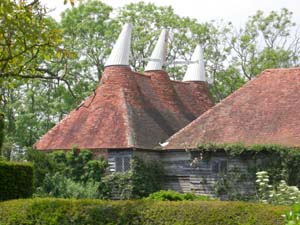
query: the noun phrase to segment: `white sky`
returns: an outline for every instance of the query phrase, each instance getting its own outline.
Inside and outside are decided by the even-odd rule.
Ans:
[[[174,9],[176,13],[182,16],[188,16],[196,19],[200,22],[204,22],[212,20],[219,20],[230,21],[237,25],[242,25],[247,20],[249,16],[254,15],[257,10],[261,10],[265,12],[269,12],[273,10],[279,10],[284,7],[287,8],[294,13],[293,20],[299,24],[300,18],[300,0],[204,0],[144,0],[144,2],[151,2],[159,6],[167,6],[171,5]],[[67,6],[63,4],[64,0],[41,0],[42,3],[47,5],[50,8],[56,8],[50,15],[59,20],[59,15],[66,7],[70,7],[68,2]],[[126,4],[139,2],[139,0],[103,0],[103,2],[115,8],[120,7]]]

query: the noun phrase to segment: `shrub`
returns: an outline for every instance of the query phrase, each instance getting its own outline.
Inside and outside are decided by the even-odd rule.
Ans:
[[[109,175],[103,178],[100,183],[99,188],[99,194],[102,199],[135,199],[145,197],[154,192],[158,191],[162,188],[162,184],[163,170],[159,162],[153,161],[145,161],[137,157],[134,157],[131,163],[131,170],[124,173],[120,173],[116,172]]]
[[[31,197],[33,190],[33,168],[31,164],[26,163],[22,163],[8,162],[0,161],[0,201],[11,199],[24,198]]]
[[[46,196],[50,197],[73,198],[79,199],[82,198],[97,198],[99,197],[98,190],[99,183],[98,182],[90,181],[84,183],[82,182],[76,182],[71,179],[67,178],[66,178],[59,173],[54,173],[56,174],[49,176],[51,175],[47,174],[44,180],[44,183],[42,187],[36,189],[34,196],[46,197]]]
[[[150,194],[147,198],[144,198],[148,200],[153,199],[153,200],[170,201],[182,201],[187,200],[191,201],[198,200],[212,200],[209,196],[203,195],[197,195],[193,193],[185,193],[183,194],[175,191],[169,190],[161,190],[161,191]]]
[[[98,191],[101,199],[120,199],[124,200],[125,199],[129,199],[133,198],[132,193],[132,173],[130,172],[122,173],[116,172],[104,177],[100,183]]]
[[[197,224],[204,225],[217,224],[221,225],[236,224],[244,225],[249,224],[279,225],[284,223],[284,219],[281,215],[290,208],[289,207],[239,202],[201,201],[186,201],[182,202],[160,201],[112,201],[90,200],[68,200],[47,198],[47,199],[14,200],[0,203],[0,224],[6,225],[21,224],[46,224],[50,225],[79,224],[83,225],[92,224],[113,224],[118,225],[129,224],[133,225],[174,224],[183,224],[188,225]]]
[[[93,160],[93,155],[91,151],[85,150],[78,151],[74,149],[71,151],[66,152],[62,151],[55,151],[48,154],[31,149],[27,151],[27,159],[33,163],[34,167],[34,176],[35,196],[63,197],[82,198],[93,198],[98,197],[98,185],[103,175],[108,164],[104,158],[97,160]]]
[[[4,115],[1,111],[0,114],[0,157],[2,154],[2,150],[1,152],[3,141],[4,143]]]
[[[288,225],[300,225],[300,207],[299,203],[292,205],[292,210],[288,212],[283,215],[285,219],[285,224]]]
[[[153,160],[151,161],[145,161],[138,157],[134,157],[132,163],[132,169],[131,167],[132,175],[132,196],[135,198],[140,198],[145,197],[154,192],[158,191],[162,189],[162,180],[164,176],[164,173],[162,165],[158,162]]]
[[[291,205],[295,203],[299,203],[300,199],[300,193],[299,189],[295,186],[288,186],[285,181],[282,180],[277,186],[271,185],[269,183],[269,176],[267,172],[265,171],[256,172],[257,178],[256,182],[258,186],[258,192],[259,200],[262,202],[270,203],[272,204]]]

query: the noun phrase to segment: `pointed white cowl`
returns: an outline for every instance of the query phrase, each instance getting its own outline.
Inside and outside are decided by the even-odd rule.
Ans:
[[[195,49],[191,59],[192,62],[189,65],[185,74],[183,81],[206,81],[205,69],[204,64],[203,50],[201,46],[198,44]]]
[[[154,49],[147,65],[145,69],[145,71],[162,70],[165,65],[166,61],[167,52],[168,38],[168,31],[167,29],[163,29],[160,35],[156,45]]]
[[[109,57],[106,62],[105,66],[122,65],[129,65],[129,57],[131,41],[131,34],[132,28],[131,24],[125,24],[123,27],[121,32],[115,44]]]

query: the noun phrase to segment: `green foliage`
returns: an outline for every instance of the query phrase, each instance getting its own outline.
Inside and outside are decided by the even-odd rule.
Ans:
[[[64,171],[60,170],[64,176],[78,182],[86,182],[90,180],[98,181],[99,182],[106,169],[108,165],[106,160],[103,157],[98,160],[93,160],[93,155],[91,151],[87,150],[71,150],[73,151],[62,152],[56,151],[50,154],[50,155],[58,166],[63,167]]]
[[[141,59],[149,57],[153,49],[161,29],[166,27],[172,30],[169,42],[168,65],[167,70],[172,78],[180,80],[186,69],[186,65],[179,65],[171,62],[175,60],[189,60],[192,52],[197,43],[201,43],[204,47],[204,56],[206,63],[206,75],[215,82],[209,87],[214,98],[218,101],[224,98],[265,69],[271,68],[295,66],[299,64],[298,45],[292,44],[298,42],[299,34],[291,35],[294,24],[292,20],[292,13],[285,9],[267,14],[259,11],[254,16],[250,17],[246,25],[238,29],[231,24],[211,22],[199,23],[193,19],[177,15],[171,7],[160,7],[150,3],[141,3],[130,4],[118,9],[114,9],[100,1],[93,0],[83,1],[63,13],[59,23],[49,18],[45,18],[46,11],[39,1],[35,1],[32,5],[27,1],[14,1],[4,0],[0,8],[0,16],[6,19],[0,25],[1,54],[0,61],[1,68],[0,89],[0,111],[4,112],[6,116],[5,147],[8,158],[34,144],[36,140],[49,130],[71,110],[75,108],[82,100],[93,92],[100,78],[104,68],[104,64],[121,29],[121,24],[128,22],[133,23],[131,60],[130,64],[138,71],[143,71],[147,62]],[[28,79],[32,77],[41,79]],[[33,45],[30,49],[29,43]],[[9,51],[12,55],[8,56]]]
[[[239,224],[244,225],[248,224],[255,225],[272,225],[283,224],[284,219],[281,215],[290,208],[286,207],[263,204],[236,202],[202,201],[186,201],[182,202],[160,201],[111,201],[89,200],[68,200],[47,198],[45,199],[37,199],[8,201],[0,203],[0,223],[5,225],[20,224],[38,224],[42,223],[51,225],[78,224],[84,225],[91,224],[125,224],[138,225],[167,224],[165,225],[182,224],[191,225],[198,224],[202,225],[219,224]]]
[[[293,205],[295,203],[299,203],[300,201],[300,193],[299,189],[295,186],[288,186],[285,181],[281,180],[279,184],[277,186],[271,185],[269,183],[269,176],[267,172],[265,171],[256,172],[257,178],[256,182],[258,186],[258,191],[259,199],[261,202],[265,202],[273,204],[289,205]]]
[[[8,162],[0,161],[0,201],[11,199],[23,198],[27,198],[31,196],[33,191],[33,168],[31,164],[27,163],[22,163]]]
[[[260,145],[260,144],[248,146],[243,144],[243,143],[220,144],[210,143],[205,143],[207,144],[202,144],[198,145],[198,150],[202,152],[209,152],[224,151],[230,155],[233,156],[238,156],[247,153],[255,154],[263,152],[264,153],[272,153],[289,154],[287,153],[293,154],[298,151],[297,148],[290,148],[280,145],[272,144],[268,144]]]
[[[2,152],[1,149],[2,151],[2,147],[4,140],[4,114],[0,112],[0,157],[2,156]]]
[[[270,195],[270,190],[272,189],[272,185],[269,185],[269,176],[267,172],[265,171],[260,171],[256,173],[257,180],[256,181],[256,182],[258,186],[258,196],[260,201],[263,202],[268,202],[268,200],[271,196]]]
[[[18,80],[24,78],[48,77],[44,76],[48,69],[47,66],[51,62],[58,58],[56,53],[62,53],[65,51],[58,46],[61,44],[61,31],[57,27],[53,26],[53,20],[45,17],[46,11],[39,1],[30,1],[26,0],[22,1],[14,0],[2,0],[0,6],[0,18],[2,18],[0,26],[0,43],[1,47],[0,52],[0,86],[7,88],[14,88]],[[46,75],[53,75],[51,72]]]
[[[139,198],[148,196],[151,193],[158,191],[162,189],[162,181],[164,174],[163,168],[160,162],[154,161],[155,160],[150,161],[146,161],[141,159],[142,158],[134,157],[131,165],[132,169],[132,193],[134,198]]]
[[[156,161],[145,161],[135,156],[131,163],[131,170],[127,172],[123,173],[113,173],[103,178],[99,186],[99,191],[101,198],[106,199],[118,198],[123,199],[141,198],[147,196],[151,193],[161,190],[162,188],[163,169],[160,163]]]
[[[231,35],[231,47],[234,53],[235,53],[231,63],[240,70],[242,75],[248,80],[253,78],[264,70],[270,68],[290,67],[299,63],[299,57],[296,52],[298,51],[296,46],[290,47],[290,44],[299,39],[290,35],[293,31],[292,31],[295,24],[292,20],[292,12],[291,12],[284,8],[277,12],[271,11],[267,16],[261,11],[257,11],[255,15],[251,16],[247,22],[244,28],[242,28],[236,33]]]
[[[300,225],[300,207],[299,203],[292,205],[292,210],[288,212],[287,212],[283,215],[285,219],[285,225]]]
[[[52,161],[47,153],[42,152],[31,149],[28,149],[26,152],[26,159],[30,162],[32,162],[34,170],[33,169],[34,174],[33,179],[34,177],[33,183],[35,188],[42,186],[43,182],[44,179],[47,173],[54,173],[55,169],[55,165],[53,161]]]
[[[99,183],[92,180],[85,182],[77,182],[69,178],[64,177],[63,175],[57,172],[58,173],[52,174],[54,175],[46,174],[42,187],[38,187],[34,195],[37,196],[42,196],[68,198],[97,198],[99,197],[98,193],[98,189]]]
[[[110,48],[113,42],[116,38],[120,27],[115,20],[111,19],[110,15],[113,9],[109,6],[100,1],[90,0],[80,4],[76,7],[73,7],[63,12],[61,22],[61,27],[63,31],[64,43],[68,49],[72,49],[76,56],[73,58],[68,60],[68,70],[66,75],[69,79],[69,82],[74,85],[76,94],[83,96],[90,93],[97,83],[94,81],[98,81],[104,69],[104,62],[110,52]],[[83,92],[90,91],[87,93]]]
[[[235,157],[239,157],[242,159],[246,159],[249,161],[247,179],[250,182],[255,179],[255,173],[259,171],[266,171],[269,175],[270,183],[276,186],[280,184],[283,185],[282,180],[286,181],[289,185],[298,186],[300,185],[299,167],[300,161],[300,148],[293,148],[277,145],[259,145],[247,146],[241,143],[229,144],[220,144],[208,143],[199,145],[196,151],[200,151],[204,158],[209,157],[215,152],[225,152],[228,158]],[[232,199],[241,199],[238,192],[238,184],[245,180],[243,174],[239,173],[232,173],[232,171],[228,171],[228,173],[223,175],[218,181],[216,187],[216,194],[227,193],[233,197]]]
[[[129,199],[133,198],[133,193],[132,188],[133,190],[132,179],[132,173],[130,170],[129,172],[121,173],[116,172],[106,176],[102,179],[99,185],[98,191],[101,199],[120,199],[124,200],[125,199]]]
[[[85,198],[98,197],[97,189],[105,171],[107,166],[107,161],[102,158],[98,160],[93,160],[93,154],[87,150],[80,150],[82,151],[74,150],[65,152],[63,151],[55,151],[48,154],[33,150],[27,150],[27,159],[33,163],[34,167],[34,182],[36,191],[34,195],[41,196],[66,197]]]
[[[162,190],[151,194],[147,197],[144,199],[151,200],[170,201],[182,201],[186,200],[190,201],[201,200],[206,200],[204,201],[212,200],[212,198],[208,196],[204,195],[197,195],[193,193],[181,193],[171,190]]]
[[[243,185],[243,182],[247,181],[245,174],[243,174],[240,170],[240,169],[235,167],[227,171],[227,173],[220,174],[214,186],[213,185],[214,190],[214,194],[219,197],[220,197],[221,200],[239,200],[248,201],[253,199],[253,196],[249,194],[243,193],[241,193],[242,187],[241,189],[241,185]]]

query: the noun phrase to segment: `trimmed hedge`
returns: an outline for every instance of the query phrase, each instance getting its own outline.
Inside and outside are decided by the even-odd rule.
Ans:
[[[0,201],[12,199],[22,198],[26,198],[31,196],[33,192],[33,166],[28,163],[24,163],[8,162],[0,161]]]
[[[147,200],[141,201],[112,201],[90,200],[70,200],[49,198],[41,199],[13,200],[0,203],[0,225],[35,224],[60,225],[79,224],[84,225],[91,224],[96,225],[113,224],[125,225],[123,224],[140,225],[166,224],[205,225],[215,224],[222,225],[236,224],[253,225],[258,224],[271,225],[284,224],[284,219],[281,215],[290,209],[290,207],[240,202],[201,201],[184,201],[180,202],[162,201],[153,201]]]

